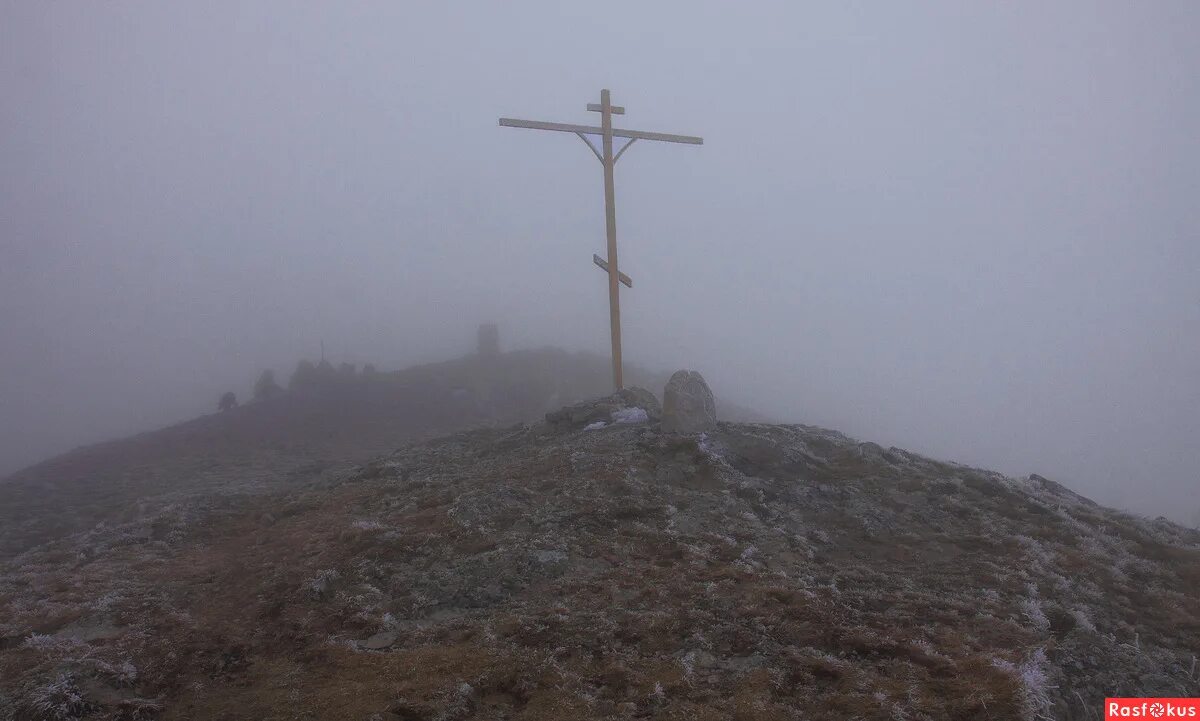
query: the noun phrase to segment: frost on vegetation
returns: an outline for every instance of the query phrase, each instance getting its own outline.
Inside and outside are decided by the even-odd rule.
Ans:
[[[1040,600],[1036,597],[1032,597],[1021,600],[1021,606],[1022,614],[1031,625],[1041,631],[1048,631],[1050,627],[1050,622],[1043,610]]]
[[[1096,627],[1084,609],[1077,608],[1070,611],[1072,616],[1075,620],[1079,628],[1085,631],[1092,632],[1096,632]]]
[[[315,597],[320,597],[326,594],[333,582],[337,580],[340,574],[336,570],[330,569],[325,569],[320,571],[312,578],[305,583],[305,588],[309,594]]]
[[[111,663],[101,660],[92,659],[91,663],[91,667],[97,672],[107,677],[120,685],[129,685],[136,681],[138,677],[138,671],[135,665],[127,659],[118,663]]]
[[[138,676],[138,672],[136,666],[128,660],[126,660],[112,667],[114,678],[120,682],[126,684],[134,683]]]
[[[122,594],[111,590],[93,601],[91,605],[95,610],[107,612],[122,600]]]
[[[987,601],[993,603],[998,603],[1001,599],[999,591],[993,588],[984,588],[980,591],[980,595]]]
[[[60,655],[75,654],[82,650],[85,657],[90,647],[85,643],[75,638],[33,633],[25,639],[23,646],[43,653]]]
[[[1026,535],[1016,535],[1015,539],[1036,567],[1046,567],[1051,565],[1053,561],[1053,557],[1048,549],[1040,542]]]
[[[384,525],[378,521],[371,519],[357,519],[350,525],[357,530],[370,531],[381,530],[386,529]]]
[[[690,651],[679,660],[683,671],[683,675],[686,680],[690,680],[693,676],[695,671],[696,651]]]
[[[26,706],[35,713],[37,718],[53,721],[75,721],[88,712],[89,706],[73,677],[67,674],[62,674],[48,683],[30,690],[26,696]]]
[[[929,658],[934,658],[949,662],[949,657],[937,650],[928,640],[921,639],[912,642],[911,646]]]
[[[723,460],[711,440],[706,433],[701,433],[697,441],[697,445],[700,451],[710,460],[714,462],[720,462]]]
[[[343,637],[335,634],[326,636],[325,641],[326,645],[337,648],[349,649],[351,651],[358,652],[362,651],[360,645],[353,639]]]
[[[993,659],[993,666],[1015,677],[1019,684],[1020,700],[1026,721],[1036,721],[1044,719],[1051,719],[1050,709],[1054,705],[1049,693],[1058,687],[1050,683],[1048,668],[1049,664],[1043,648],[1038,648],[1028,659],[1019,666],[1002,659]]]

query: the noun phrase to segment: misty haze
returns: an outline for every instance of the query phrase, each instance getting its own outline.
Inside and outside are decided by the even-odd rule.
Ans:
[[[1200,697],[1200,107],[1200,6],[1190,2],[1008,3],[318,3],[5,3],[0,18],[0,720],[224,718],[470,719],[1103,718],[1105,697]],[[605,159],[613,159],[613,194],[606,200]]]

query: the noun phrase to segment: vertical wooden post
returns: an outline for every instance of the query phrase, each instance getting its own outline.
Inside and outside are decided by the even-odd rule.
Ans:
[[[607,245],[608,276],[613,377],[615,390],[623,389],[619,295],[619,273],[617,251],[615,216],[615,193],[612,120],[612,109],[609,90],[604,88],[601,92],[601,123],[603,143],[603,158]]]

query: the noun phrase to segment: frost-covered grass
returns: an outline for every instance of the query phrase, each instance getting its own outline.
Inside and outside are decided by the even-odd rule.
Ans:
[[[39,718],[48,721],[76,721],[91,709],[72,674],[63,673],[47,683],[29,689],[25,695],[24,705]]]
[[[32,659],[31,671],[0,692],[51,685],[69,668],[79,689],[92,689],[93,680],[175,703],[181,690],[203,682],[206,696],[253,694],[256,682],[225,638],[210,646],[203,631],[245,622],[227,638],[253,637],[255,671],[304,665],[304,684],[281,685],[273,697],[281,716],[296,716],[336,697],[315,682],[306,658],[320,659],[320,676],[342,684],[380,662],[404,670],[414,714],[436,718],[435,708],[477,708],[483,697],[565,709],[568,696],[593,718],[630,710],[706,707],[714,718],[734,718],[733,695],[766,718],[824,718],[833,705],[877,718],[1049,718],[1121,677],[1143,688],[1161,676],[1186,685],[1193,638],[1165,647],[1163,630],[1196,613],[1186,566],[1169,564],[1184,550],[1153,545],[1172,533],[1036,487],[892,452],[887,462],[799,428],[755,427],[752,443],[740,445],[728,423],[690,444],[660,441],[651,429],[614,423],[601,433],[532,436],[528,446],[505,430],[399,451],[378,475],[230,512],[231,524],[193,528],[186,549],[163,549],[148,541],[113,546],[116,523],[93,538],[112,555],[77,560],[71,547],[31,556],[10,574],[0,573],[0,636],[21,641],[0,651],[0,660]],[[100,624],[120,627],[123,635],[86,644],[59,638]],[[396,631],[399,641],[383,651],[364,651],[362,641],[381,631]],[[354,719],[388,714],[375,707],[354,709]],[[170,551],[199,563],[163,564]],[[215,677],[210,669],[228,653],[235,658]]]
[[[1047,632],[1050,628],[1050,621],[1043,610],[1041,601],[1037,598],[1026,598],[1021,601],[1020,605],[1023,615],[1030,625],[1041,632]]]
[[[333,583],[340,578],[340,573],[334,569],[323,569],[305,583],[304,587],[310,596],[317,598],[324,596],[330,589]]]
[[[996,659],[992,662],[996,667],[1011,675],[1018,681],[1023,709],[1026,721],[1037,721],[1054,718],[1050,715],[1053,703],[1050,693],[1058,687],[1051,683],[1048,660],[1043,648],[1038,648],[1020,665],[1001,659]]]
[[[1070,611],[1071,615],[1075,620],[1080,629],[1089,632],[1096,632],[1096,627],[1087,612],[1081,608],[1075,608]]]

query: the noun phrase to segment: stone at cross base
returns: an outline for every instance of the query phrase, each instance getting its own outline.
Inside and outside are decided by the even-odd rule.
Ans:
[[[690,370],[679,370],[672,375],[663,391],[662,430],[666,432],[679,433],[699,433],[714,430],[716,426],[715,401],[709,386],[698,372]]]
[[[646,411],[647,421],[657,421],[661,415],[661,408],[653,392],[632,385],[603,398],[587,400],[547,413],[544,417],[549,424],[559,426],[580,426],[599,421],[607,423],[613,421],[613,414],[624,409],[640,408]]]

